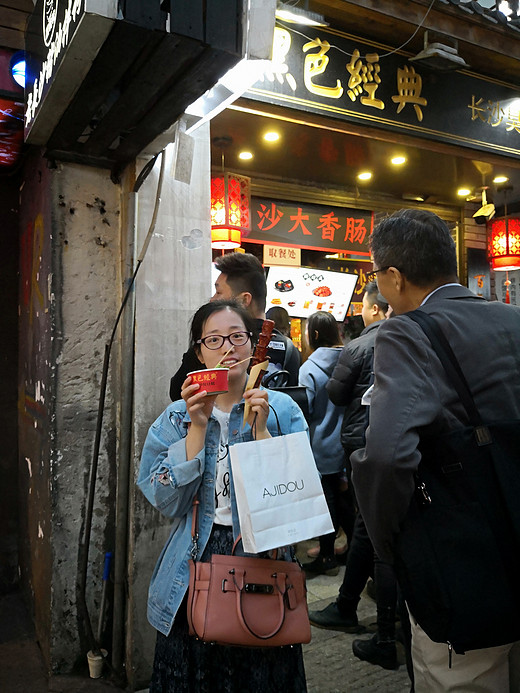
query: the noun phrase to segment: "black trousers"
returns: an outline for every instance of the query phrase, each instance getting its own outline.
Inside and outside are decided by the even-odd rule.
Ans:
[[[346,616],[355,611],[362,592],[369,577],[373,576],[375,581],[378,622],[378,629],[382,635],[392,637],[395,633],[395,615],[397,600],[397,584],[392,566],[380,560],[375,553],[361,514],[358,511],[355,522],[352,542],[347,557],[345,574],[339,593],[337,602],[339,610]]]
[[[321,483],[327,504],[336,533],[340,527],[345,531],[349,547],[352,539],[355,516],[355,509],[351,484],[346,482],[343,473],[340,472],[321,476]],[[319,537],[320,547],[320,554],[325,557],[330,557],[334,556],[334,549],[335,533],[331,533]]]

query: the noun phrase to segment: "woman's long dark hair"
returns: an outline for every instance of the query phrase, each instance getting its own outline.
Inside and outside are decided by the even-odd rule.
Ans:
[[[331,314],[323,311],[318,311],[311,315],[308,319],[307,325],[309,345],[313,351],[320,347],[328,347],[341,346],[342,343],[337,322]]]

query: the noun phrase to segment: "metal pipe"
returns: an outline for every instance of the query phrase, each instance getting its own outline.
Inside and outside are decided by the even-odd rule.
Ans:
[[[124,629],[126,596],[125,592],[127,559],[128,527],[129,484],[132,454],[132,424],[133,402],[134,361],[135,289],[132,289],[121,324],[121,415],[119,455],[117,474],[115,549],[114,573],[113,622],[112,651],[112,665],[117,672],[122,673],[125,653],[125,634]],[[126,196],[126,207],[128,215],[125,257],[125,276],[132,276],[134,271],[135,257],[135,250],[137,242],[137,193],[133,192]]]

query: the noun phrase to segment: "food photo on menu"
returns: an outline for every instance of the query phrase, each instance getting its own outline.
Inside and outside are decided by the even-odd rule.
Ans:
[[[278,305],[285,308],[291,316],[305,318],[317,311],[325,311],[331,313],[338,322],[343,322],[355,289],[358,278],[356,274],[342,273],[309,268],[274,266],[269,269],[267,279],[267,308]]]

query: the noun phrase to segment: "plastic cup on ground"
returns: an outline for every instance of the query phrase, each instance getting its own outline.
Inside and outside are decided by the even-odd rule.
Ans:
[[[107,655],[107,650],[101,649],[102,654],[94,653],[92,650],[87,653],[90,677],[93,678],[99,678],[101,677],[104,664],[104,659]]]

